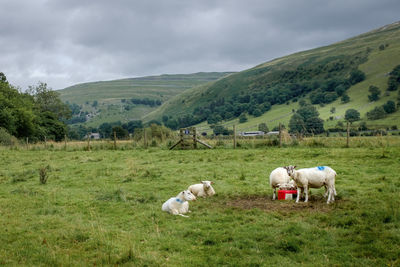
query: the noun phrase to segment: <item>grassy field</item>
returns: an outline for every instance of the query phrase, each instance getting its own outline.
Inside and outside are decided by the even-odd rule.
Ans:
[[[3,167],[0,172],[0,265],[49,265],[53,266],[116,265],[141,266],[275,266],[299,264],[317,266],[325,265],[342,266],[400,266],[400,201],[399,197],[400,175],[400,143],[398,139],[389,139],[383,146],[381,140],[376,141],[376,146],[365,145],[353,148],[331,148],[303,146],[279,148],[273,147],[258,149],[228,149],[173,151],[158,148],[127,150],[66,150],[21,149],[0,148],[0,161]],[[335,204],[327,205],[322,197],[323,189],[313,189],[310,202],[296,204],[292,201],[272,201],[268,178],[269,174],[275,167],[296,163],[300,168],[327,164],[338,172],[336,183],[338,195]],[[214,180],[217,196],[190,203],[191,211],[189,219],[161,212],[162,203],[189,185],[205,179]],[[39,169],[47,167],[47,184],[39,184]]]

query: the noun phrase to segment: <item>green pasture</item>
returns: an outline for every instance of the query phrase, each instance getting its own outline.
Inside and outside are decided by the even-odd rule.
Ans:
[[[308,266],[400,266],[400,248],[400,145],[398,141],[388,143],[377,141],[377,145],[346,148],[341,147],[300,146],[229,149],[170,151],[164,148],[104,150],[42,149],[0,148],[0,265],[19,266],[89,266],[97,265],[156,266],[291,266],[297,264]],[[272,190],[269,186],[269,174],[274,168],[290,164],[296,165],[301,168],[328,164],[338,172],[336,187],[338,194],[335,204],[327,205],[322,195],[324,189],[312,189],[310,203],[295,203],[291,201],[271,201]],[[199,180],[212,180],[217,194],[213,197],[190,203],[190,218],[170,215],[161,211],[162,203]],[[47,184],[39,184],[39,171],[44,167]]]

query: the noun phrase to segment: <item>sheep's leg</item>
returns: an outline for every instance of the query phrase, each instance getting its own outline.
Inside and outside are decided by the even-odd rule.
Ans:
[[[324,184],[325,189],[324,198],[326,198],[328,194],[328,187],[325,185]]]
[[[272,200],[275,200],[276,198],[276,186],[273,191],[273,196]]]
[[[329,187],[329,193],[327,203],[328,205],[329,203],[334,201],[334,196],[333,196],[334,194],[333,193],[334,191],[332,187]]]
[[[189,217],[189,216],[181,214],[176,214],[181,216],[184,217]]]
[[[336,190],[334,185],[333,188],[334,196],[337,196]]]
[[[327,202],[327,204],[329,204],[331,199],[332,191],[330,187],[328,190],[329,192]]]
[[[305,199],[304,202],[308,202],[308,185],[305,185],[304,188],[305,195]]]
[[[297,190],[297,194],[296,203],[298,203],[299,202],[301,189],[298,187]]]
[[[171,209],[171,211],[170,212],[174,215],[179,215],[179,211],[176,209]]]

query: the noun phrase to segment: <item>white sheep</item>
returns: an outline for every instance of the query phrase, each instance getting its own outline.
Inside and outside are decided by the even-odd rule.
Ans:
[[[188,201],[195,200],[196,200],[196,198],[190,191],[186,190],[181,192],[175,197],[170,198],[170,199],[163,203],[162,208],[162,210],[170,213],[174,215],[179,215],[185,217],[189,217],[183,214],[190,212],[189,209],[189,205]]]
[[[187,189],[197,197],[202,197],[213,196],[215,193],[215,191],[212,186],[213,182],[211,181],[201,181],[201,184],[197,184],[191,185]]]
[[[287,170],[283,167],[278,167],[271,172],[270,177],[270,185],[273,189],[273,198],[271,199],[275,200],[276,198],[276,188],[279,188],[280,185],[286,184],[290,183],[290,177],[288,174]]]
[[[325,187],[325,198],[328,194],[327,204],[334,201],[334,197],[336,194],[335,184],[336,172],[331,168],[327,166],[320,166],[312,168],[307,168],[295,170],[296,166],[287,166],[285,168],[289,176],[296,182],[297,186],[297,196],[296,203],[299,202],[300,194],[300,190],[303,189],[305,193],[305,201],[303,202],[308,202],[308,188],[319,188],[323,186]]]

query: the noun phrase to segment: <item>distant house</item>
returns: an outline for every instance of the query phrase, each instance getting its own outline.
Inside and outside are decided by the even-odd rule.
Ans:
[[[271,131],[265,134],[268,136],[275,135],[279,135],[279,131]]]
[[[262,131],[249,131],[247,132],[240,132],[239,135],[242,136],[264,136],[265,133]]]
[[[96,140],[100,139],[100,134],[98,133],[91,133],[88,135],[85,135],[84,139],[87,139],[88,137],[89,136],[91,140],[92,139]]]

